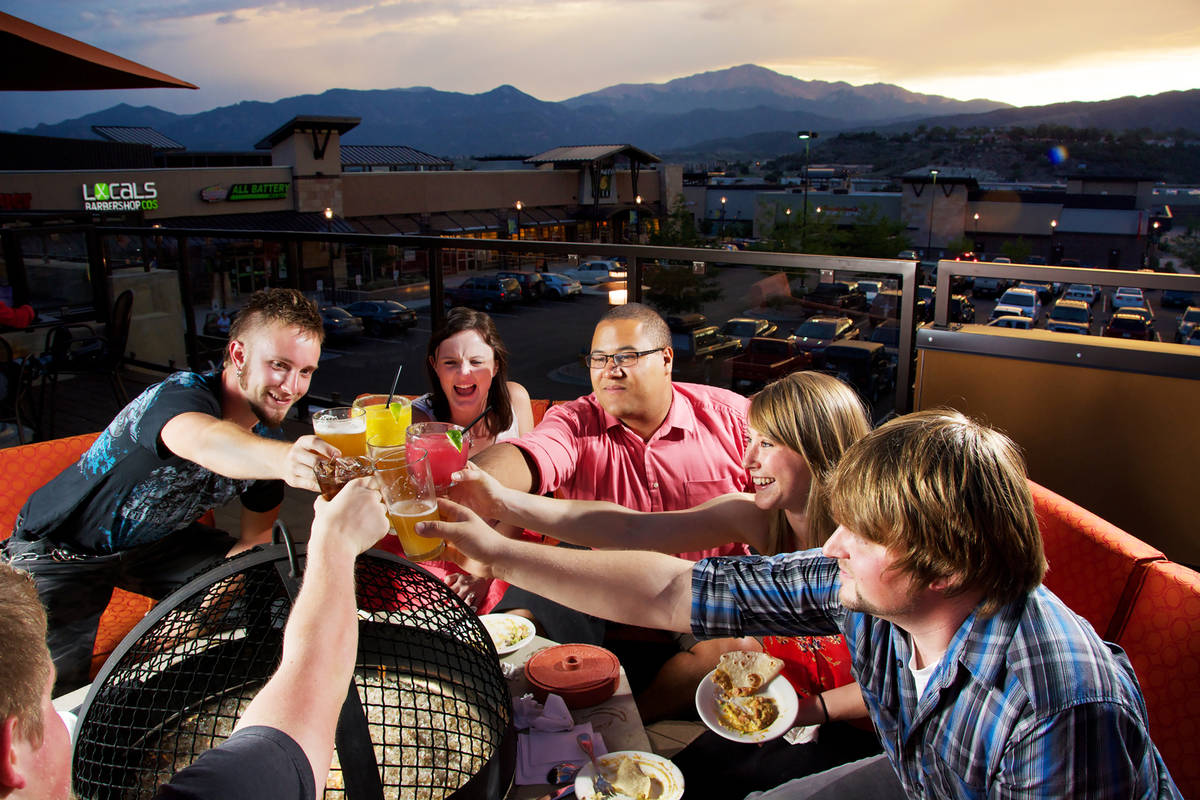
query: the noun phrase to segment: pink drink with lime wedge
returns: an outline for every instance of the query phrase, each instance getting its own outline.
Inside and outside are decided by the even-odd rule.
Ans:
[[[451,476],[455,472],[465,468],[469,452],[469,435],[459,426],[447,423],[429,422],[410,425],[407,431],[407,446],[410,452],[423,452],[427,453],[436,489],[440,496],[453,484]]]

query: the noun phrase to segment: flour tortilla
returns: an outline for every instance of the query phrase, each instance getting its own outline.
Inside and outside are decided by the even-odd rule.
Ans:
[[[758,651],[739,650],[723,653],[712,679],[729,697],[744,697],[752,695],[780,674],[784,665],[782,660]]]

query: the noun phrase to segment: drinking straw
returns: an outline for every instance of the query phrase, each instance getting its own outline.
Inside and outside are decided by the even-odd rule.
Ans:
[[[389,393],[387,399],[385,406],[389,408],[392,402],[392,399],[396,392],[401,372],[403,368],[403,362],[398,367]]]
[[[469,432],[473,426],[481,420],[492,408],[490,404],[485,406],[484,410],[479,415],[466,425],[464,427],[464,431]]]

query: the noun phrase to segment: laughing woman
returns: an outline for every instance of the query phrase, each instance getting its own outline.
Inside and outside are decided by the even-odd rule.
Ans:
[[[432,421],[448,422],[462,426],[472,423],[470,456],[474,457],[498,441],[519,436],[533,429],[533,413],[528,392],[519,384],[507,380],[508,353],[491,318],[487,314],[462,307],[450,309],[443,326],[432,334],[428,344],[426,368],[433,391],[413,401],[413,423]]]
[[[472,464],[464,472],[455,497],[484,516],[545,533],[567,542],[595,548],[645,550],[673,553],[704,549],[733,540],[745,542],[763,556],[821,546],[835,529],[825,494],[825,487],[844,451],[870,430],[861,401],[847,385],[828,375],[809,371],[795,373],[766,387],[752,399],[747,419],[750,434],[744,462],[754,482],[754,494],[728,494],[686,511],[641,513],[608,503],[548,498],[509,490]],[[736,797],[880,751],[874,733],[847,723],[865,717],[865,705],[849,670],[849,654],[842,636],[805,636],[739,640],[746,649],[761,649],[785,661],[784,674],[801,696],[796,725],[822,725],[816,742],[792,746],[782,738],[762,745],[734,744],[711,733],[704,734],[674,758],[685,774],[688,799]],[[692,695],[698,682],[720,659],[716,642],[701,642],[669,661],[652,686],[638,697],[643,718],[656,718],[656,709],[641,702],[674,705],[678,694]]]

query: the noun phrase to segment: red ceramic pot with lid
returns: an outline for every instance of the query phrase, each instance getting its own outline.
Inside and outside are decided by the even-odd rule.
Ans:
[[[614,694],[620,679],[620,666],[618,658],[611,652],[601,647],[584,644],[564,644],[547,648],[535,654],[525,665],[525,674],[535,698],[543,703],[549,693],[560,695],[569,708],[580,708],[596,705],[606,700]]]

